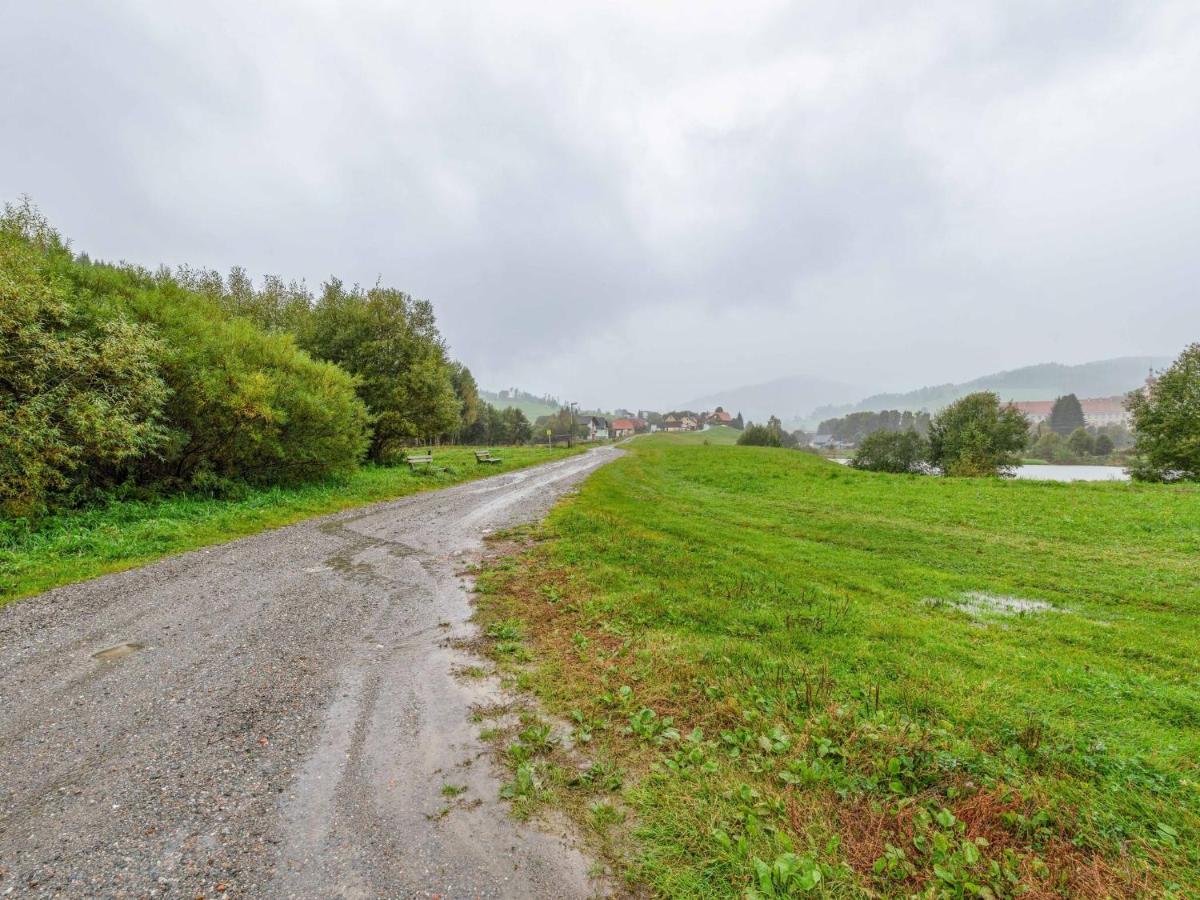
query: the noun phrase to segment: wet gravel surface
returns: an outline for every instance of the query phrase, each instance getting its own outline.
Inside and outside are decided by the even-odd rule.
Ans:
[[[454,677],[454,669],[473,662],[453,645],[472,634],[469,597],[461,573],[489,531],[540,518],[557,498],[620,451],[604,448],[558,462],[315,520],[58,590],[0,609],[0,896],[157,897],[586,897],[602,891],[568,834],[547,834],[514,822],[497,796],[499,782],[470,715],[473,706],[503,701],[493,681]],[[466,789],[447,799],[444,786]]]

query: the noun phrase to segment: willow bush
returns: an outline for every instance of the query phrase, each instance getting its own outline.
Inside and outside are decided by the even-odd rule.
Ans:
[[[296,482],[348,472],[356,468],[370,442],[370,417],[352,376],[332,363],[312,359],[287,333],[271,332],[231,312],[207,295],[184,287],[167,272],[95,263],[72,254],[68,245],[28,203],[6,207],[0,222],[0,501],[8,514],[27,515],[123,485],[186,488],[228,479],[264,483]]]

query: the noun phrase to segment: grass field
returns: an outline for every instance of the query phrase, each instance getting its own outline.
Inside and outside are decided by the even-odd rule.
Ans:
[[[701,431],[674,433],[669,435],[663,434],[641,438],[645,440],[660,440],[669,439],[675,445],[691,446],[696,445],[734,445],[741,434],[740,430],[725,426],[714,426],[708,429]]]
[[[575,499],[560,505],[521,556],[504,559],[480,580],[479,614],[499,665],[571,727],[572,751],[529,715],[520,732],[496,733],[514,770],[506,792],[520,814],[560,805],[584,824],[596,852],[632,880],[660,895],[688,897],[827,895],[832,896],[1200,896],[1200,488],[935,478],[862,473],[794,451],[703,445],[696,435],[639,438],[627,457],[595,473]]]
[[[433,452],[437,467],[428,473],[412,472],[405,466],[391,468],[365,467],[348,479],[288,488],[253,489],[236,499],[212,499],[194,496],[178,496],[152,501],[117,501],[104,506],[62,513],[34,523],[0,519],[0,603],[69,583],[147,563],[164,556],[205,546],[354,506],[385,500],[559,458],[576,451],[531,447],[499,448],[502,465],[477,466],[471,448],[438,448]]]

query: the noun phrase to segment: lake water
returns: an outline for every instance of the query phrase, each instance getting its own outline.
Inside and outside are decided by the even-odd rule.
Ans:
[[[1130,481],[1129,476],[1123,467],[1113,466],[1070,465],[1024,465],[1015,468],[1015,477],[1019,479],[1036,480],[1048,480],[1068,482],[1073,481]],[[836,457],[833,461],[844,465],[849,463],[849,459]]]
[[[1117,466],[1073,465],[1024,465],[1016,468],[1016,477],[1020,479],[1066,481],[1127,481],[1131,479],[1123,467]]]

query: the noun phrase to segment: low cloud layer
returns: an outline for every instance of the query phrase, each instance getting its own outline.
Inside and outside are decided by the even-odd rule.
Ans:
[[[0,12],[0,77],[8,87],[0,152],[0,196],[32,195],[59,227],[92,255],[149,264],[244,265],[254,273],[392,284],[433,301],[453,350],[490,387],[518,386],[609,406],[662,405],[744,383],[803,373],[886,390],[959,379],[1032,362],[1173,351],[1200,334],[1199,278],[1200,186],[1200,12],[1192,2],[793,4],[342,3],[78,4],[45,0]]]

